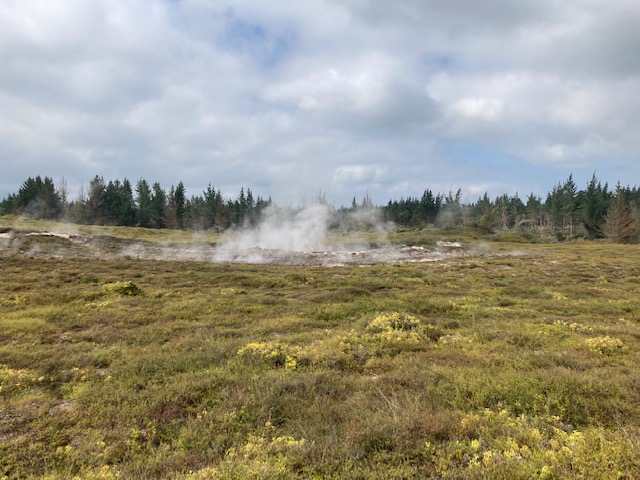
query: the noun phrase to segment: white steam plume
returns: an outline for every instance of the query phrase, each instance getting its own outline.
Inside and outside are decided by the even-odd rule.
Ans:
[[[263,213],[263,217],[258,226],[254,228],[230,231],[224,234],[214,256],[216,261],[260,261],[260,250],[273,250],[309,253],[325,249],[325,242],[330,215],[329,208],[325,205],[317,204],[299,211],[286,210],[272,206],[268,207]]]

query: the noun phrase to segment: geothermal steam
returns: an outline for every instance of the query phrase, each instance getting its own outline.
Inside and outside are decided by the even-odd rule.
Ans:
[[[401,247],[389,245],[387,241],[387,233],[390,226],[381,221],[379,210],[374,208],[364,208],[346,212],[336,212],[321,203],[299,211],[285,210],[275,207],[271,207],[265,211],[262,220],[256,227],[246,228],[225,233],[216,249],[213,260],[221,262],[278,263],[297,265],[317,265],[330,266],[352,264],[368,264],[384,262],[411,261],[431,261],[441,258],[441,254],[429,251],[423,247]],[[331,244],[327,246],[327,234],[330,227],[333,234]],[[358,233],[367,232],[366,236],[359,237]],[[335,242],[340,239],[344,240],[342,244]]]
[[[357,265],[392,262],[430,262],[467,254],[460,244],[443,242],[433,249],[420,246],[401,246],[388,244],[387,233],[392,226],[381,222],[380,209],[364,207],[353,210],[334,210],[320,203],[302,210],[286,209],[271,206],[264,211],[258,226],[232,230],[225,233],[216,247],[212,248],[206,237],[194,236],[194,242],[187,244],[169,244],[121,239],[106,237],[97,230],[96,235],[82,235],[68,231],[52,232],[9,231],[0,233],[0,257],[17,253],[32,256],[79,256],[107,258],[127,258],[143,259],[286,264],[291,265],[318,265],[322,266]],[[32,241],[45,237],[57,237],[65,243],[47,242]],[[331,230],[330,241],[326,238]]]
[[[216,250],[214,257],[216,261],[260,261],[265,250],[286,252],[303,253],[315,252],[325,249],[325,241],[330,215],[329,209],[325,205],[317,204],[297,212],[270,206],[264,211],[262,221],[254,228],[249,228],[231,231],[225,234]]]

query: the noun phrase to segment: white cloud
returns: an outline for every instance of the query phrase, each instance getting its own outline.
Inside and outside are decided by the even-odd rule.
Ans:
[[[387,172],[387,168],[367,165],[348,165],[346,166],[341,166],[335,169],[333,177],[334,183],[351,185],[349,184],[375,183],[380,182],[384,177]]]
[[[487,121],[498,120],[503,111],[503,103],[500,99],[490,98],[466,97],[458,100],[451,106],[453,112],[464,117],[478,118]]]
[[[631,178],[640,144],[635,128],[640,120],[640,62],[638,54],[640,11],[633,0],[612,3],[490,0],[486,2],[409,0],[401,4],[358,0],[259,1],[253,0],[151,0],[143,3],[118,0],[5,0],[0,5],[0,159],[4,167],[0,196],[13,192],[26,177],[36,175],[65,176],[72,186],[87,182],[96,174],[111,178],[147,178],[167,186],[182,180],[194,194],[211,182],[229,193],[242,185],[283,201],[299,201],[322,189],[339,204],[368,191],[382,204],[393,196],[420,195],[425,188],[448,188],[511,185],[525,192],[530,184],[551,186],[570,171],[603,171],[637,184],[640,179]],[[489,152],[502,159],[492,163]],[[516,165],[503,169],[500,161]],[[472,154],[477,146],[486,153]]]
[[[327,124],[363,128],[374,128],[379,127],[395,129],[428,124],[435,117],[436,107],[433,101],[419,84],[410,84],[401,74],[403,67],[401,63],[385,55],[367,53],[359,58],[306,73],[291,80],[277,83],[266,90],[265,95],[266,99],[300,111]]]

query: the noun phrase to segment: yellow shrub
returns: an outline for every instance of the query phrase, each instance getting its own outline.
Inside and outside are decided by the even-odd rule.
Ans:
[[[389,314],[379,314],[367,325],[366,330],[373,333],[378,333],[396,331],[408,331],[417,330],[421,325],[420,320],[413,316],[405,314],[401,314],[397,312],[394,312]]]
[[[593,337],[586,340],[587,346],[592,350],[598,353],[609,356],[625,352],[628,348],[620,339],[607,336],[600,336],[598,337]]]
[[[278,344],[267,342],[252,342],[239,349],[237,353],[240,357],[258,358],[270,367],[283,367],[287,369],[295,369],[297,366],[297,358],[301,350],[297,347],[288,347]]]

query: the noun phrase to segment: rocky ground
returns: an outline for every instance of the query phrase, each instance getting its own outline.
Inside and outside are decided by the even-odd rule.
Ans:
[[[334,266],[353,264],[360,265],[387,263],[432,262],[471,254],[470,250],[456,242],[439,242],[435,247],[386,245],[365,246],[359,245],[338,245],[329,249],[309,252],[267,249],[257,246],[246,249],[235,249],[228,244],[221,248],[214,244],[202,243],[175,244],[121,239],[99,235],[73,235],[65,233],[18,231],[10,230],[0,233],[0,256],[14,255],[67,257],[74,256],[96,258],[112,258],[116,257],[167,260],[184,260],[239,263]]]

